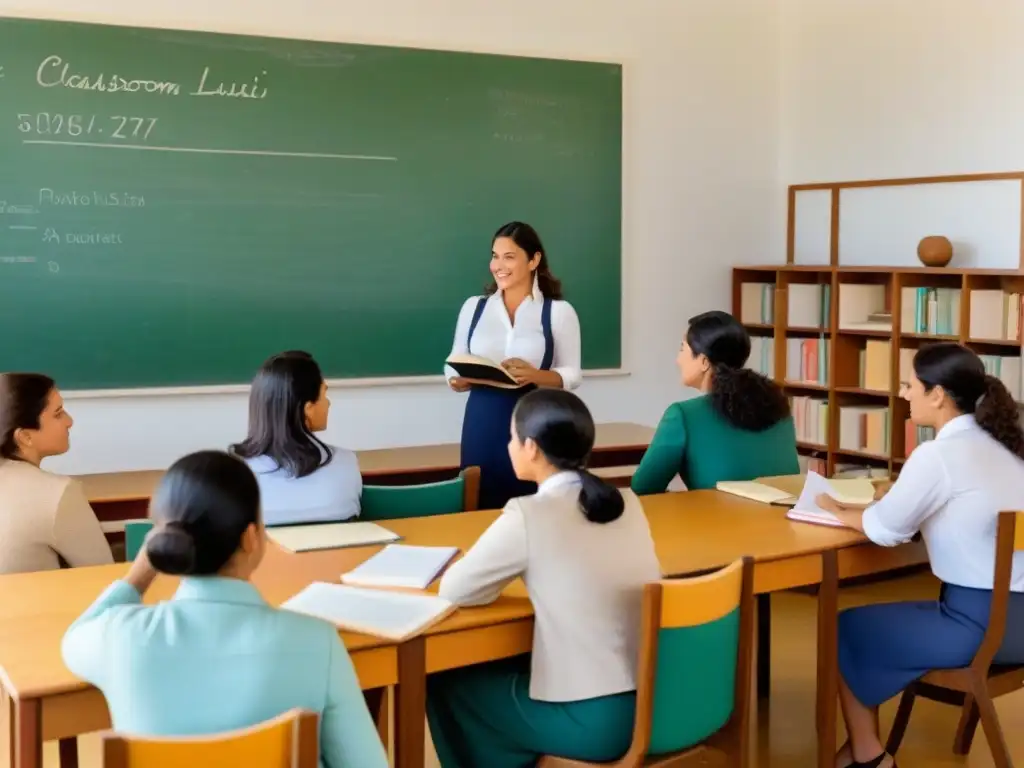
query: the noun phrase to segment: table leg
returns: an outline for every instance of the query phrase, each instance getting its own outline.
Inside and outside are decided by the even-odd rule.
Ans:
[[[78,749],[78,742],[77,737],[59,739],[59,764],[60,768],[78,768],[79,764]]]
[[[822,580],[818,595],[817,644],[816,722],[818,738],[818,768],[833,768],[835,759],[837,734],[838,671],[837,664],[837,629],[839,581],[838,574],[838,553],[834,550],[823,553]]]
[[[757,661],[756,665],[757,673],[757,697],[766,701],[770,698],[771,672],[771,593],[757,594]]]
[[[398,650],[398,683],[395,688],[394,727],[394,768],[422,768],[425,764],[426,674],[425,639],[421,636],[400,644]]]
[[[19,700],[12,697],[10,701],[10,764],[12,768],[42,768],[41,709],[41,702],[37,699]]]

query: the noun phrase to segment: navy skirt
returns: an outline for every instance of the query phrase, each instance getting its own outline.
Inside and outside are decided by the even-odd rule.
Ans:
[[[932,670],[964,667],[970,664],[979,648],[988,624],[992,591],[943,584],[938,601],[919,601],[878,604],[849,609],[840,613],[838,627],[838,659],[840,673],[853,694],[866,707],[878,706],[902,691],[910,684]],[[996,663],[1024,664],[1024,593],[1010,592],[1004,644],[996,658]]]
[[[480,499],[479,505],[481,509],[500,509],[512,498],[536,493],[536,484],[519,480],[514,473],[508,451],[508,446],[511,439],[511,418],[517,402],[531,387],[515,390],[506,390],[483,386],[474,386],[470,392],[463,421],[460,463],[462,467],[479,466],[481,470]]]

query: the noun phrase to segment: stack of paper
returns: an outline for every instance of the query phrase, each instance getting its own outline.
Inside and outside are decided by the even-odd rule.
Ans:
[[[409,588],[412,589],[425,589],[440,573],[458,552],[458,547],[432,547],[391,544],[340,578],[343,583],[362,586]]]
[[[395,541],[402,537],[372,522],[345,522],[335,523],[272,527],[267,528],[267,535],[279,545],[293,552],[377,545]]]
[[[283,604],[280,608],[327,620],[342,629],[376,636],[399,642],[420,633],[452,612],[456,606],[436,595],[395,592],[376,589],[367,589],[321,582],[314,582]]]

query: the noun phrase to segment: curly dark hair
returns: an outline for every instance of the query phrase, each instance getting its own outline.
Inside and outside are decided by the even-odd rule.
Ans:
[[[686,337],[686,342],[694,356],[705,355],[711,364],[712,374],[710,398],[712,406],[727,422],[741,429],[757,432],[764,431],[790,416],[789,401],[781,388],[765,376],[744,367],[750,354],[751,345],[748,333],[732,315],[721,311],[709,311],[690,318]]]
[[[952,400],[957,410],[964,414],[973,414],[978,425],[1015,455],[1024,459],[1024,432],[1021,427],[1017,403],[1000,379],[986,373],[980,358],[972,350],[953,342],[942,342],[920,347],[913,360],[914,373],[928,391],[939,385]]]

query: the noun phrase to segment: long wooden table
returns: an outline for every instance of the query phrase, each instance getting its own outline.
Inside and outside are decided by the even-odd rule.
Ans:
[[[460,448],[458,443],[441,444],[357,451],[359,466],[365,482],[383,485],[411,484],[436,481],[453,477],[459,472]],[[145,517],[148,502],[165,469],[86,474],[76,476],[84,485],[86,494],[101,522],[108,523]],[[654,434],[654,428],[636,424],[615,422],[598,425],[592,462],[592,466],[604,468],[639,463]]]
[[[747,554],[755,558],[755,592],[762,594],[824,582],[827,560],[839,561],[837,576],[852,576],[896,570],[924,560],[923,548],[914,544],[892,549],[878,548],[854,531],[799,524],[784,519],[785,510],[733,497],[716,491],[696,491],[643,498],[664,575],[679,576],[711,571]],[[0,577],[0,681],[12,701],[12,768],[40,768],[43,740],[69,738],[110,726],[106,704],[99,693],[77,679],[62,665],[59,643],[67,627],[108,583],[125,572],[126,564],[108,566]],[[532,644],[532,610],[522,582],[517,581],[491,606],[461,609],[420,637],[396,646],[367,636],[342,633],[364,689],[395,685],[395,764],[401,768],[422,768],[425,731],[424,714],[426,674],[529,652]],[[333,580],[377,551],[377,547],[293,554],[271,547],[254,581],[270,603],[279,604],[313,580]],[[499,513],[488,511],[392,521],[387,524],[409,544],[470,546]],[[830,765],[835,747],[834,632],[820,634],[818,719],[820,766]],[[147,597],[148,602],[172,595],[175,580],[160,577]],[[835,626],[834,601],[820,617],[819,627]],[[823,659],[833,671],[821,667]]]

